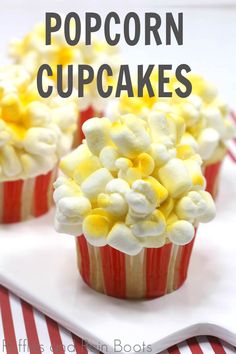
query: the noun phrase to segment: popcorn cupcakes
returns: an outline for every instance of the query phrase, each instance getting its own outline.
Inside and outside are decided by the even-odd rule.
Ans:
[[[221,166],[227,151],[226,143],[235,136],[235,129],[231,119],[229,119],[229,109],[219,96],[215,87],[210,83],[201,77],[196,75],[187,75],[192,84],[192,94],[187,98],[183,99],[174,94],[172,98],[162,99],[164,98],[149,98],[144,92],[144,96],[140,98],[130,98],[125,95],[115,104],[111,104],[109,108],[109,114],[118,116],[119,114],[132,113],[132,112],[144,117],[152,111],[162,111],[168,113],[172,112],[179,115],[184,119],[186,127],[186,132],[182,138],[186,143],[190,144],[195,151],[200,154],[203,161],[203,169],[207,184],[206,190],[210,192],[215,199],[218,189],[219,178]],[[172,78],[169,86],[171,92],[174,92],[176,79]],[[157,75],[153,74],[152,80],[157,86],[158,80]]]
[[[215,199],[218,191],[220,172],[222,164],[227,152],[226,142],[235,136],[235,129],[232,120],[229,119],[230,113],[227,105],[218,94],[216,87],[206,80],[199,76],[195,75],[189,75],[193,90],[191,97],[183,102],[178,101],[176,107],[177,113],[181,114],[185,118],[187,130],[196,140],[198,144],[198,151],[202,158],[204,163],[203,166],[204,174],[207,182],[207,186],[206,190],[210,192]]]
[[[68,46],[65,40],[63,31],[61,30],[53,34],[52,45],[45,46],[45,25],[39,24],[28,34],[21,40],[17,40],[13,41],[10,47],[10,56],[14,59],[15,63],[23,65],[34,78],[41,64],[46,63],[50,65],[54,73],[56,73],[56,68],[59,63],[65,67],[64,74],[64,82],[67,83],[67,70],[66,66],[70,64],[77,68],[79,64],[87,64],[97,68],[104,63],[109,64],[112,69],[114,76],[118,69],[118,65],[119,61],[117,48],[109,45],[98,39],[94,39],[90,46],[86,45],[81,40],[79,44],[75,46]],[[90,85],[86,85],[84,96],[79,98],[79,108],[78,127],[74,144],[76,146],[81,143],[84,136],[81,128],[83,123],[88,119],[95,116],[102,116],[106,106],[107,100],[99,96],[96,86],[96,76]],[[112,85],[111,78],[107,75],[107,85]],[[79,83],[74,80],[76,90]],[[74,31],[72,26],[71,32]]]
[[[83,124],[83,131],[86,138],[81,146],[62,159],[60,167],[64,174],[55,183],[54,199],[56,203],[56,212],[55,225],[57,231],[77,236],[76,241],[79,271],[84,281],[93,289],[111,296],[122,298],[149,298],[161,296],[180,287],[186,278],[196,230],[199,223],[211,221],[215,214],[215,207],[211,195],[205,191],[205,180],[201,170],[201,159],[191,146],[181,142],[185,129],[184,120],[178,116],[161,112],[150,112],[145,119],[131,114],[117,117],[113,119],[103,118],[93,118]]]
[[[55,180],[59,158],[70,150],[76,125],[77,113],[77,105],[72,101],[61,101],[55,96],[49,101],[41,99],[37,93],[36,83],[30,79],[29,75],[22,67],[12,65],[0,69],[0,223],[12,223],[39,216],[47,212],[52,204],[53,181]]]

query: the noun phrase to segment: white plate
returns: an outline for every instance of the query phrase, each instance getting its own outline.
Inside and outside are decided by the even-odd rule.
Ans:
[[[226,160],[223,172],[221,190],[217,203],[218,216],[212,223],[200,226],[192,258],[188,280],[180,290],[158,299],[143,301],[129,301],[116,299],[97,293],[86,286],[81,280],[76,267],[76,257],[73,237],[56,234],[53,230],[53,212],[39,219],[15,225],[1,226],[0,233],[0,282],[16,294],[76,334],[98,347],[105,343],[110,354],[114,351],[114,339],[121,340],[123,353],[130,348],[124,344],[129,344],[133,348],[129,353],[137,351],[140,347],[134,345],[140,345],[144,342],[148,351],[147,345],[151,345],[153,354],[189,337],[202,334],[207,335],[215,335],[236,346],[236,233],[235,228],[236,186],[235,182],[236,172],[236,166]],[[120,351],[120,346],[115,348]]]

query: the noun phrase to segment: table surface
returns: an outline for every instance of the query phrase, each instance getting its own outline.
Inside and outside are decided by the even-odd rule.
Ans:
[[[4,288],[0,286],[0,299],[1,315],[2,321],[0,321],[0,353],[14,354],[21,353],[39,354],[43,352],[46,354],[52,353],[57,354],[67,354],[71,353],[82,354],[91,354],[105,352],[104,348],[93,348],[87,343],[83,341],[59,325],[48,317],[39,312]],[[229,354],[236,353],[236,349],[218,338],[201,336],[187,340],[164,351],[160,354],[214,354]],[[8,344],[8,351],[3,347],[5,339]],[[29,349],[31,346],[31,352]]]

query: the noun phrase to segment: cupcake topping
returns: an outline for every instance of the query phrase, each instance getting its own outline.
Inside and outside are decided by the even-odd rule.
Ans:
[[[196,143],[193,138],[186,137],[184,120],[173,114],[166,114],[160,111],[152,112],[144,118],[130,114],[118,117],[111,120],[107,118],[92,118],[84,123],[83,130],[86,138],[81,146],[61,160],[61,166],[64,176],[59,177],[55,185],[54,198],[57,206],[56,217],[56,229],[60,232],[67,233],[77,236],[83,234],[92,245],[101,246],[108,244],[121,251],[131,255],[139,253],[143,247],[160,247],[167,242],[172,242],[178,245],[184,245],[191,241],[194,236],[194,227],[200,222],[206,222],[214,217],[215,207],[210,195],[205,190],[205,180],[201,171],[201,158],[190,145],[186,145],[184,140],[193,140],[193,147]]]
[[[0,181],[8,180],[23,179],[46,173],[55,166],[59,158],[70,150],[73,138],[73,134],[76,128],[76,121],[78,113],[76,102],[74,98],[67,100],[60,99],[56,96],[49,100],[43,100],[37,93],[37,89],[35,81],[31,81],[29,74],[21,67],[12,65],[0,69]]]
[[[188,77],[192,84],[192,93],[188,98],[180,99],[176,94],[172,98],[164,99],[156,98],[154,99],[144,96],[140,98],[136,97],[132,98],[123,95],[116,105],[113,102],[108,110],[111,115],[119,116],[120,114],[124,114],[134,112],[143,118],[156,110],[168,113],[172,112],[180,116],[184,119],[187,133],[194,138],[197,143],[196,147],[204,162],[208,164],[219,160],[225,155],[225,142],[230,139],[235,135],[235,130],[232,122],[228,117],[229,113],[229,109],[219,96],[215,87],[210,83],[199,76],[191,74]],[[170,82],[170,91],[174,92],[175,85],[178,85],[174,77]],[[152,75],[152,84],[157,86],[158,80],[157,76]]]
[[[10,54],[17,64],[23,65],[34,78],[40,66],[45,63],[49,64],[54,74],[56,72],[57,65],[61,65],[64,67],[63,74],[63,82],[67,84],[67,76],[68,74],[67,65],[74,65],[74,69],[78,69],[78,64],[83,64],[90,65],[94,68],[98,68],[105,63],[111,67],[114,76],[118,70],[119,57],[117,47],[115,46],[110,46],[105,42],[93,37],[93,41],[91,45],[85,45],[85,42],[81,40],[78,45],[74,46],[67,45],[64,36],[63,30],[61,29],[52,35],[52,45],[45,45],[45,24],[39,24],[28,34],[21,40],[16,40],[11,43],[10,50]],[[103,111],[106,100],[97,94],[96,76],[90,84],[86,85],[85,91],[83,97],[79,99],[80,110],[86,109],[91,105],[98,111]],[[109,76],[105,77],[106,85],[111,85],[114,79]],[[71,35],[73,35],[73,30],[75,30],[71,21]],[[76,79],[73,86],[78,89],[78,83]],[[54,75],[53,79],[56,79]]]

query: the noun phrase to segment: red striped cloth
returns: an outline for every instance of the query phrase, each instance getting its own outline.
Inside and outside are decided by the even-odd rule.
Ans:
[[[63,328],[54,321],[36,310],[30,305],[9,292],[8,290],[0,286],[0,308],[1,312],[0,331],[0,353],[13,354],[23,353],[38,354],[44,353],[63,354],[67,354],[71,353],[82,354],[102,353],[102,346],[98,346],[96,350],[78,337]],[[236,349],[232,346],[216,338],[202,336],[189,339],[162,352],[162,354],[215,354],[229,354],[236,353]]]

